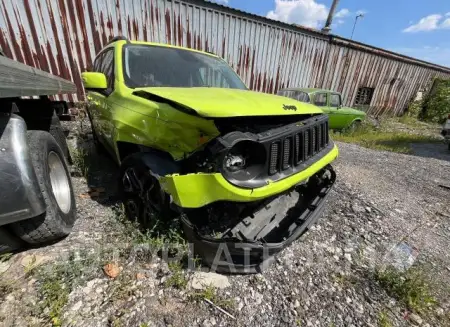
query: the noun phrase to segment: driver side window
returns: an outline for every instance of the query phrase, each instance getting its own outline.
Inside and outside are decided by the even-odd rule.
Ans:
[[[320,94],[316,94],[314,104],[317,106],[327,106],[327,94],[325,93],[318,93]]]

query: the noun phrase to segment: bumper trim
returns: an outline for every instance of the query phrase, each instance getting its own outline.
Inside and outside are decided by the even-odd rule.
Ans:
[[[287,190],[300,183],[306,180],[328,165],[337,158],[339,152],[335,144],[334,147],[319,160],[313,163],[302,171],[290,176],[276,182],[270,182],[265,186],[252,189],[245,189],[234,185],[229,182],[219,173],[203,173],[180,175],[176,174],[172,175],[167,175],[160,178],[160,182],[163,189],[172,196],[173,202],[178,206],[184,208],[199,208],[211,203],[218,201],[248,202],[260,200]]]
[[[264,243],[260,241],[250,242],[244,242],[227,239],[225,240],[217,240],[201,236],[196,228],[186,215],[181,215],[184,231],[189,242],[193,243],[194,252],[202,257],[205,263],[212,268],[210,270],[225,273],[236,273],[243,274],[258,273],[264,270],[273,263],[278,253],[300,237],[316,222],[323,212],[325,203],[330,191],[334,184],[336,177],[334,172],[331,168],[332,175],[328,184],[320,189],[316,196],[311,199],[308,203],[305,210],[300,214],[288,228],[290,235],[283,241],[276,243]]]

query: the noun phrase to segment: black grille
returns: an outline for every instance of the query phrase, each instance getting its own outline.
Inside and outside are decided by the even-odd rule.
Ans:
[[[291,167],[296,167],[320,152],[329,145],[328,121],[323,121],[306,128],[294,135],[290,135],[281,139],[275,141],[271,144],[269,158],[269,174],[272,175],[285,170]]]

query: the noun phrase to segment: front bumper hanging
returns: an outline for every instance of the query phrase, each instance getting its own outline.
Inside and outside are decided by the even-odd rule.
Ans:
[[[198,209],[182,214],[182,222],[187,239],[193,244],[194,253],[200,256],[207,265],[214,271],[228,273],[258,273],[268,267],[275,259],[275,255],[288,246],[306,232],[318,219],[323,212],[325,201],[337,177],[331,166],[327,167],[315,175],[305,184],[300,185],[271,199],[244,219],[239,218],[237,223],[231,227],[218,239],[201,233],[198,223]],[[321,178],[325,172],[328,178]]]

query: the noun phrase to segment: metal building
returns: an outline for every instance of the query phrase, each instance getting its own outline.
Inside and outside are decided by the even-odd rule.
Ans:
[[[272,93],[283,87],[320,87],[342,92],[345,104],[351,106],[364,106],[373,114],[383,113],[400,114],[419,91],[426,89],[435,77],[450,78],[450,68],[437,65],[401,55],[333,35],[327,35],[318,31],[279,22],[201,0],[2,0],[0,4],[0,44],[6,56],[74,81],[78,88],[78,94],[68,96],[66,100],[75,101],[84,99],[80,73],[89,67],[95,55],[112,36],[123,35],[131,39],[159,42],[188,47],[216,53],[229,62],[252,90]]]

